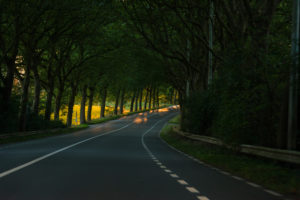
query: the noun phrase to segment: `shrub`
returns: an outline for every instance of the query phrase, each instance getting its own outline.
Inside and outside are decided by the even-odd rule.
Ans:
[[[51,121],[44,120],[43,116],[37,115],[33,113],[32,113],[27,116],[26,130],[28,131],[39,130],[49,129],[62,128],[66,127],[63,123],[62,121],[58,120],[49,120]]]
[[[216,113],[217,109],[217,107],[216,98],[213,92],[213,90],[208,90],[201,92],[192,94],[186,102],[185,105],[182,122],[182,126],[183,130],[191,132],[196,134],[207,135],[211,135],[211,129],[214,117]]]
[[[5,110],[5,111],[0,112],[0,125],[1,129],[0,130],[0,134],[3,133],[13,132],[17,130],[18,126],[18,112],[19,102],[19,98],[15,96],[13,96],[12,95],[11,100],[7,105],[8,106]],[[0,99],[0,106],[4,105],[3,104]],[[0,98],[1,99],[2,99],[1,95]]]

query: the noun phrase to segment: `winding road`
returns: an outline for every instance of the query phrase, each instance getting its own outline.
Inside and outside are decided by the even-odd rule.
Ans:
[[[1,146],[0,151],[0,200],[134,200],[269,200],[285,199],[272,191],[266,191],[259,186],[207,165],[195,159],[173,149],[159,138],[159,133],[166,122],[179,112],[175,108],[162,109],[158,112],[143,113],[125,117],[98,125],[93,125],[89,128],[75,133]]]

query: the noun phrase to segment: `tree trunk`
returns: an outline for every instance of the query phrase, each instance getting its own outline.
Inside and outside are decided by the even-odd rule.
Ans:
[[[174,105],[178,104],[177,101],[177,91],[175,90],[174,94],[174,98],[173,103]]]
[[[36,66],[33,67],[34,79],[34,87],[35,87],[33,108],[33,112],[37,115],[39,114],[40,95],[41,87],[40,79],[38,71]]]
[[[105,111],[106,103],[107,91],[107,87],[104,87],[102,92],[101,107],[100,118],[105,117]]]
[[[142,103],[143,91],[143,87],[140,91],[140,95],[139,104],[139,110],[142,110]]]
[[[135,101],[135,112],[139,111],[138,110],[138,103],[139,93],[139,89],[137,89],[137,91]]]
[[[119,88],[116,96],[115,106],[114,111],[114,115],[117,115],[118,113],[119,98],[120,96],[120,90]]]
[[[94,93],[95,89],[94,87],[90,87],[89,90],[90,91],[89,98],[88,110],[87,117],[87,121],[91,121],[92,119],[91,120],[92,112],[93,105]]]
[[[90,92],[89,99],[88,110],[87,117],[87,121],[91,121],[92,110],[93,104],[94,94],[95,88],[93,87],[91,87],[89,88]]]
[[[56,97],[55,107],[55,111],[54,118],[55,120],[59,120],[59,117],[61,105],[61,100],[63,95],[64,89],[64,83],[60,83],[59,90],[58,88],[58,93]]]
[[[136,93],[136,91],[134,91],[131,101],[130,110],[130,112],[133,112],[134,104]]]
[[[152,92],[153,102],[153,108],[157,107],[156,106],[156,88],[154,88]]]
[[[144,110],[148,109],[147,108],[147,104],[149,92],[148,87],[146,90],[146,95],[144,105]]]
[[[75,85],[73,84],[71,84],[71,94],[69,98],[68,107],[67,121],[67,125],[69,128],[72,124],[72,117],[74,104],[75,100],[76,92],[77,89]]]
[[[156,93],[156,103],[158,109],[160,104],[159,101],[159,88],[157,88]]]
[[[83,89],[82,90],[82,96],[80,110],[80,124],[82,124],[86,123],[85,110],[86,101],[87,97],[87,85],[84,85]]]
[[[123,89],[122,92],[120,104],[120,114],[123,114],[124,110],[124,101],[125,93],[125,89]]]
[[[7,62],[7,72],[5,80],[4,79],[3,96],[1,97],[2,99],[2,104],[0,108],[0,110],[6,111],[8,110],[11,96],[11,94],[13,86],[14,75],[15,63],[13,59],[8,61]]]
[[[173,104],[173,99],[174,89],[172,88],[170,92],[170,104]]]
[[[22,88],[22,93],[20,106],[19,117],[19,131],[21,131],[21,132],[26,130],[26,122],[27,118],[26,118],[28,113],[27,112],[28,95],[28,91],[30,82],[30,70],[27,66],[27,68],[25,72],[25,77],[23,81]]]
[[[52,105],[52,101],[54,90],[54,77],[51,77],[49,81],[49,87],[47,93],[46,107],[45,112],[45,120],[50,120]]]
[[[152,93],[152,88],[151,86],[149,93],[149,104],[148,109],[151,109]]]

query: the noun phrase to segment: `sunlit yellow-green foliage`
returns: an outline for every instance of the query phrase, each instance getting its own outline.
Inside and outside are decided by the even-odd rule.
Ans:
[[[80,123],[80,105],[74,105],[73,112],[72,121],[72,125],[79,125]],[[101,107],[97,105],[93,105],[92,110],[91,118],[92,120],[101,118],[100,117],[100,115]],[[66,107],[60,111],[60,115],[59,119],[65,123],[66,123],[67,119],[67,117],[68,107]],[[108,116],[113,114],[114,108],[110,106],[106,106],[105,111],[105,115]],[[86,113],[86,117],[87,116],[88,108],[88,106],[87,105],[85,109]],[[124,108],[124,113],[128,113],[129,111],[128,109]],[[54,119],[54,113],[51,114],[51,119]]]

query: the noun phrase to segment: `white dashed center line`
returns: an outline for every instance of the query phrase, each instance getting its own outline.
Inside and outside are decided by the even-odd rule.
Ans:
[[[199,191],[193,187],[186,187],[187,190],[192,193],[199,193]]]
[[[196,197],[200,200],[209,200],[207,197],[203,196],[198,196]]]
[[[173,178],[178,178],[180,177],[176,174],[171,174],[169,175]]]
[[[177,180],[180,184],[184,185],[188,185],[188,183],[186,181],[182,180]]]
[[[144,141],[144,136],[152,130],[161,120],[156,123],[147,131],[142,135],[142,144],[145,149],[148,153],[154,162],[156,162],[157,165],[167,173],[169,173],[172,178],[179,179],[177,182],[182,185],[183,185],[187,186],[185,188],[190,192],[194,194],[199,194],[199,191],[195,188],[187,185],[190,185],[185,181],[181,179],[178,178],[180,177],[176,174],[172,174],[172,171],[168,169],[165,165],[162,165],[162,164],[158,159],[154,157],[152,153],[147,146]],[[197,196],[197,199],[202,200],[210,200],[206,197],[204,196]],[[191,157],[189,158],[193,159],[193,157]]]

